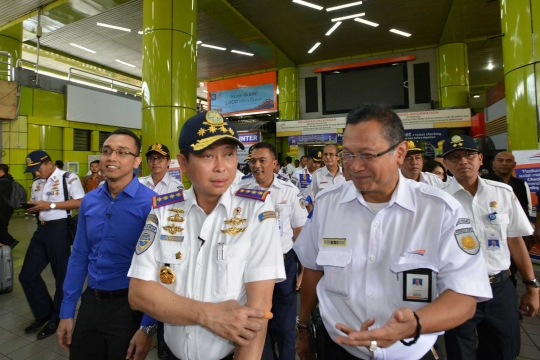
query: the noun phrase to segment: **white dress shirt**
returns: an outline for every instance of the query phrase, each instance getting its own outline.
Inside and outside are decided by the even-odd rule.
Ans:
[[[342,168],[338,166],[338,171],[335,177],[331,174],[326,166],[315,171],[312,176],[312,180],[311,198],[314,199],[320,191],[334,184],[341,183],[347,181],[343,175]]]
[[[169,175],[167,171],[163,178],[158,184],[154,184],[152,177],[152,175],[147,175],[149,176],[139,178],[139,181],[145,186],[153,190],[158,194],[165,194],[178,191],[184,189],[183,183]]]
[[[422,182],[433,186],[437,186],[437,185],[442,183],[442,182],[441,178],[434,174],[427,172],[420,172],[420,177],[419,182]]]

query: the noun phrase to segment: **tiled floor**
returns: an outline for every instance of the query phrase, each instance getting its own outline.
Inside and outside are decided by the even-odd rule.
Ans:
[[[36,224],[29,218],[22,216],[15,216],[10,223],[10,233],[21,242],[13,251],[14,265],[14,273],[15,279],[12,293],[0,295],[0,360],[7,359],[19,360],[28,359],[44,360],[65,359],[69,358],[69,352],[59,347],[55,335],[43,340],[36,340],[36,333],[30,334],[24,334],[24,328],[34,319],[27,302],[21,286],[17,280],[30,239]],[[536,316],[532,318],[525,317],[521,323],[521,351],[518,360],[528,359],[540,360],[540,317]],[[48,267],[42,275],[50,290],[51,295],[54,291],[54,277]],[[157,350],[155,345],[147,357],[148,360],[157,360]],[[517,288],[520,294],[525,291],[525,287],[521,285]],[[535,266],[536,273],[540,277],[540,266]],[[440,359],[444,359],[444,352]]]

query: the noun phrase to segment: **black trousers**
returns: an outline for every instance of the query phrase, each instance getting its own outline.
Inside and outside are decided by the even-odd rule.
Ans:
[[[520,330],[518,317],[517,298],[516,290],[509,278],[492,285],[493,298],[486,302],[478,303],[474,317],[458,327],[446,332],[444,336],[447,355],[448,360],[466,360],[471,359],[484,360],[513,360],[518,356],[520,349]],[[476,345],[476,332],[478,336],[478,349]]]
[[[99,300],[87,290],[81,297],[81,303],[77,317],[70,350],[70,360],[125,360],[131,339],[139,328],[143,313],[130,308],[127,295],[119,298]]]
[[[9,222],[12,216],[14,209],[8,206],[0,207],[0,243],[5,245],[12,246],[15,239],[9,234],[8,230]]]
[[[167,360],[182,360],[174,356],[171,351],[169,351],[169,356],[168,354]],[[234,354],[235,353],[231,354],[220,360],[233,360],[234,358]]]
[[[37,230],[34,233],[27,250],[22,268],[19,276],[19,280],[25,293],[27,299],[34,316],[39,319],[49,316],[51,316],[51,322],[59,323],[59,313],[63,296],[63,283],[66,275],[68,262],[70,254],[70,245],[67,234],[67,219],[63,219],[41,225],[38,220]],[[50,262],[51,269],[55,278],[55,289],[54,301],[50,296],[41,274]]]

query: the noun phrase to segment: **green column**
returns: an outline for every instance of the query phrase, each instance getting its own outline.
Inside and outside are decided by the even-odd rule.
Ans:
[[[469,107],[469,75],[467,49],[466,43],[450,43],[438,47],[438,56],[439,96],[440,107],[443,108],[454,106],[458,106]]]
[[[197,15],[197,1],[173,0],[143,0],[143,55],[142,78],[143,85],[142,122],[142,136],[143,150],[147,149],[152,143],[159,142],[169,146],[173,159],[179,151],[178,142],[180,130],[185,122],[196,113],[197,59],[196,35]],[[148,164],[144,161],[143,170],[145,174],[149,174]]]
[[[300,116],[298,85],[298,69],[295,67],[286,67],[278,70],[278,76],[279,102],[278,107],[280,120],[298,120]]]
[[[9,52],[12,57],[12,66],[15,67],[17,60],[21,58],[22,54],[22,46],[23,30],[22,23],[20,23],[15,25],[0,32],[0,52]],[[0,79],[7,80],[6,68],[8,66],[4,64],[0,64]],[[7,62],[8,57],[0,56],[0,61]]]
[[[501,28],[504,35],[502,39],[506,101],[508,132],[508,145],[510,150],[538,149],[538,106],[540,102],[540,2],[525,0],[501,0]]]

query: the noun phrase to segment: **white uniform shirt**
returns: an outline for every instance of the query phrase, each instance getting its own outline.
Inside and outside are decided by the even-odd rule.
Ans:
[[[63,186],[63,175],[67,172],[56,168],[48,179],[43,179],[39,178],[34,181],[32,185],[30,202],[35,202],[41,200],[54,203],[65,201]],[[79,177],[75,174],[71,173],[66,180],[69,195],[67,199],[74,200],[82,199],[85,194],[82,184]],[[52,209],[45,211],[39,211],[39,221],[49,221],[67,218],[67,210]]]
[[[151,175],[144,177],[139,178],[140,183],[154,191],[158,194],[165,194],[178,191],[184,189],[182,182],[171,176],[166,172],[162,180],[155,186]]]
[[[236,170],[235,178],[233,182],[233,184],[239,184],[244,176],[244,175],[240,170]]]
[[[290,177],[293,173],[295,169],[294,165],[291,163],[290,163],[283,167],[283,172],[287,174]]]
[[[339,183],[346,182],[346,180],[343,175],[342,168],[340,167],[335,177],[331,174],[326,166],[319,169],[314,172],[312,176],[312,183],[311,196],[313,200],[321,190],[331,185]]]
[[[281,241],[283,254],[286,254],[293,246],[293,229],[304,225],[307,219],[308,214],[303,200],[299,194],[299,190],[289,181],[280,180],[274,173],[274,181],[268,190],[271,192],[269,196],[275,206],[276,213],[278,221],[278,231],[281,236]],[[240,187],[267,190],[260,187],[254,177],[240,183]]]
[[[533,229],[511,187],[503,183],[479,178],[477,191],[474,197],[460,185],[458,181],[454,178],[440,185],[442,189],[457,199],[465,209],[481,245],[482,252],[486,263],[488,274],[493,275],[509,268],[510,264],[510,252],[508,247],[507,238],[530,235],[533,233]],[[490,221],[488,215],[496,211],[495,219]],[[497,246],[487,248],[494,240],[498,240]],[[491,202],[497,202],[497,207],[490,207]]]
[[[305,199],[311,194],[313,175],[309,173],[307,166],[302,169],[294,172],[291,178],[292,183],[297,186],[300,192],[301,196]],[[310,175],[304,181],[302,178],[303,175]]]
[[[455,199],[436,188],[400,177],[397,188],[384,208],[374,214],[352,182],[343,183],[323,191],[318,195],[312,218],[308,220],[293,248],[304,267],[325,272],[317,287],[317,292],[322,319],[332,339],[341,334],[335,327],[338,322],[359,330],[363,322],[370,318],[375,318],[374,329],[383,326],[397,308],[404,306],[417,310],[428,303],[403,301],[403,272],[420,268],[432,270],[432,299],[448,289],[475,297],[480,301],[490,299],[492,295],[482,255],[471,255],[459,247],[455,233],[467,227],[472,234],[465,211]],[[388,348],[379,348],[371,354],[366,347],[343,347],[354,356],[368,359],[408,360],[421,358],[437,340],[437,334],[422,334],[415,345],[407,347],[398,341]]]
[[[420,172],[420,177],[419,182],[425,183],[433,186],[437,186],[437,185],[442,183],[442,181],[437,175],[427,172]]]
[[[273,203],[267,199],[262,201],[235,196],[238,187],[233,185],[221,196],[215,209],[208,215],[198,206],[192,188],[183,192],[185,201],[153,209],[149,215],[143,232],[140,237],[128,276],[148,281],[154,281],[179,295],[199,301],[216,303],[234,299],[244,306],[248,300],[245,283],[273,279],[283,281],[286,277]],[[216,335],[206,328],[197,325],[185,326],[165,324],[165,339],[174,355],[181,359],[220,359],[231,353],[235,347],[234,343]],[[231,229],[232,225],[223,224],[225,220],[229,220],[235,217],[235,210],[239,213],[237,218],[248,220],[237,227],[247,229],[234,236],[225,235],[222,230]],[[159,269],[167,263],[176,275],[175,283],[169,285],[162,283],[159,278]],[[180,209],[185,212],[178,214],[183,221],[172,222],[169,217],[176,215],[172,208]],[[173,234],[174,230],[168,231],[163,227],[173,225],[183,228]]]

